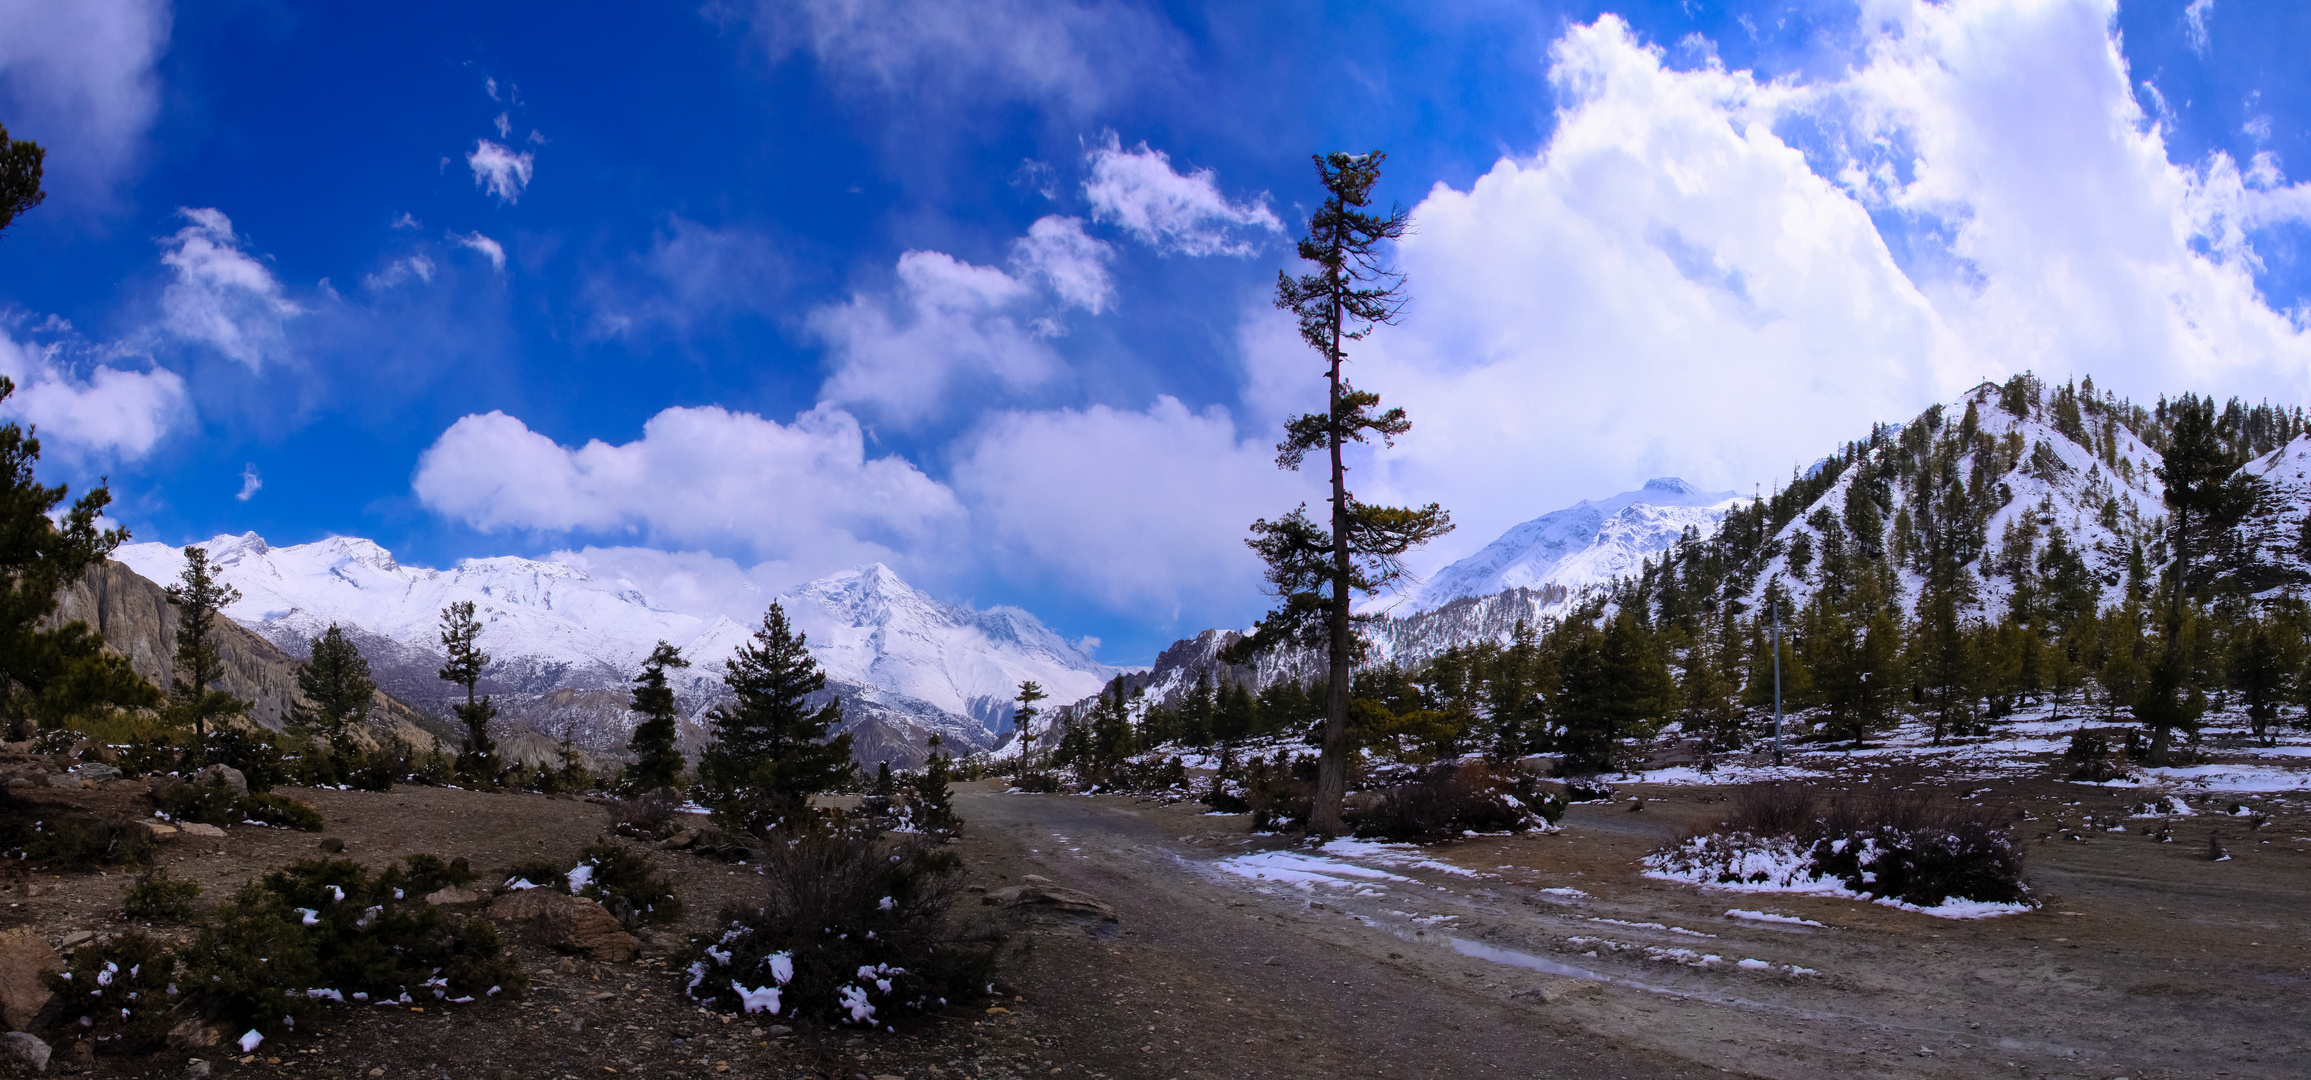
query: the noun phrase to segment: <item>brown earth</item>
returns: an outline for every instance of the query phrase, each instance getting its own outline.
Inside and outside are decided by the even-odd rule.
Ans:
[[[2030,877],[2048,902],[2035,914],[1959,922],[1842,899],[1724,894],[1638,877],[1638,858],[1679,831],[1708,825],[1725,809],[1721,790],[1624,788],[1653,796],[1637,814],[1620,805],[1575,806],[1556,835],[1472,838],[1423,853],[1459,871],[1395,864],[1383,889],[1302,888],[1215,871],[1216,860],[1291,842],[1246,834],[1244,821],[1126,797],[1010,796],[983,784],[958,790],[968,878],[991,893],[1034,873],[1113,905],[1117,921],[972,905],[960,913],[1013,931],[998,999],[876,1035],[808,1027],[780,1034],[765,1016],[732,1019],[698,1010],[662,958],[604,965],[517,943],[534,988],[524,999],[462,1006],[330,1008],[321,1030],[270,1040],[256,1053],[97,1058],[97,1076],[177,1077],[200,1055],[222,1076],[411,1077],[1475,1077],[1862,1076],[2301,1076],[2311,965],[2302,892],[2311,852],[2311,814],[2293,799],[2244,799],[2271,819],[2261,831],[2212,807],[2175,825],[2173,843],[2101,829],[2139,794],[2027,779],[1973,783],[1981,799],[2030,810]],[[378,866],[416,851],[465,858],[484,870],[539,856],[568,862],[609,823],[602,807],[568,798],[400,787],[388,793],[296,791],[330,818],[322,835],[237,826],[220,842],[175,841],[160,860],[216,900],[253,875],[341,840],[347,856]],[[25,926],[56,942],[77,931],[118,932],[122,873],[23,876],[0,892],[0,930]],[[658,851],[686,903],[682,931],[709,927],[719,907],[750,895],[747,868]],[[1736,907],[1813,920],[1819,927],[1730,919]],[[2233,859],[2206,861],[2206,833],[2220,829]],[[133,792],[81,792],[130,807]]]

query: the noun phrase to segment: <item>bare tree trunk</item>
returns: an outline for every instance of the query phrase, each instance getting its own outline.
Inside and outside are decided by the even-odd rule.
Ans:
[[[1317,789],[1309,823],[1310,834],[1329,840],[1340,834],[1349,747],[1346,729],[1351,697],[1351,567],[1348,543],[1348,512],[1342,451],[1343,437],[1338,425],[1341,390],[1341,312],[1336,299],[1332,311],[1332,339],[1329,380],[1330,409],[1334,422],[1329,438],[1332,500],[1333,581],[1330,599],[1327,713]]]

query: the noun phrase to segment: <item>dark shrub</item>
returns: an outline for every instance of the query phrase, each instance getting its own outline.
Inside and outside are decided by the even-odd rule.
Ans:
[[[224,826],[239,823],[233,812],[235,802],[239,797],[233,789],[221,782],[200,784],[179,781],[167,783],[153,796],[159,816],[168,820]]]
[[[242,822],[312,832],[322,831],[327,825],[320,812],[312,806],[286,796],[270,793],[251,793],[234,801],[232,813]]]
[[[648,856],[615,842],[599,842],[582,851],[578,866],[588,871],[575,894],[598,901],[628,929],[648,923],[670,922],[680,915],[681,905],[672,882],[658,873]],[[569,878],[566,874],[561,881],[566,888]]]
[[[435,855],[422,853],[407,856],[400,871],[402,888],[409,898],[420,898],[444,888],[469,884],[478,877],[462,859],[452,862],[446,861]]]
[[[172,879],[166,867],[158,867],[140,875],[124,893],[123,914],[129,918],[180,920],[195,914],[200,885],[196,882]]]
[[[1052,793],[1060,789],[1059,777],[1043,772],[1029,772],[1020,775],[1011,781],[1010,786],[1018,791],[1032,793]]]
[[[2074,734],[2064,754],[2064,759],[2071,767],[2068,776],[2069,780],[2099,783],[2122,777],[2125,773],[2112,761],[2109,740],[2103,733],[2081,729]]]
[[[46,983],[56,996],[57,1021],[67,1031],[133,1054],[157,1048],[176,1019],[171,1013],[181,999],[173,981],[177,959],[163,943],[133,931],[109,941],[85,943],[74,950],[67,972],[47,974]]]
[[[500,874],[498,887],[502,889],[524,881],[533,886],[549,888],[568,893],[566,870],[548,859],[526,859],[513,864]]]
[[[1566,780],[1564,796],[1568,803],[1613,802],[1614,792],[1610,785],[1594,777],[1576,777]]]
[[[1355,836],[1417,842],[1440,840],[1467,832],[1518,832],[1553,822],[1563,812],[1563,798],[1540,793],[1532,773],[1480,764],[1445,763],[1406,771],[1372,787],[1349,816]]]
[[[312,1014],[320,1001],[466,1002],[521,990],[527,982],[504,954],[494,928],[483,919],[455,920],[425,902],[399,867],[374,877],[352,860],[300,860],[242,888],[229,903],[213,908],[185,956],[186,994],[198,1010],[235,1028],[246,1026],[268,1034]]]
[[[275,785],[293,780],[293,771],[298,767],[271,733],[231,727],[220,727],[211,731],[203,748],[207,763],[223,764],[242,772],[251,793],[269,792]]]
[[[1255,758],[1245,766],[1243,799],[1253,818],[1252,826],[1255,831],[1277,832],[1304,827],[1313,810],[1316,781],[1314,759],[1306,760],[1304,769],[1288,752],[1279,754],[1275,762]]]
[[[28,869],[54,871],[95,869],[99,867],[143,865],[152,856],[153,840],[143,828],[121,818],[103,818],[58,807],[42,807],[25,802],[0,788],[0,852]]]
[[[949,923],[946,912],[956,892],[960,860],[944,847],[916,835],[882,835],[872,828],[831,826],[796,834],[783,829],[772,831],[763,860],[764,904],[724,911],[719,933],[695,937],[679,961],[688,966],[690,996],[717,1009],[827,1018],[842,1024],[887,1025],[892,1011],[926,1011],[979,998],[992,968],[995,940],[963,938]]]
[[[1764,783],[1746,786],[1737,798],[1734,815],[1713,835],[1687,838],[1656,853],[1649,861],[1681,868],[1711,863],[1743,866],[1748,855],[1769,851],[1804,857],[1799,872],[1810,879],[1833,878],[1854,893],[1931,908],[1953,898],[1984,902],[2036,904],[2033,894],[2022,878],[2022,852],[2011,836],[2012,815],[1973,805],[1950,806],[1938,802],[1929,791],[1892,782],[1862,796],[1842,797],[1823,804],[1812,790],[1801,785]],[[1761,871],[1750,880],[1766,880]]]

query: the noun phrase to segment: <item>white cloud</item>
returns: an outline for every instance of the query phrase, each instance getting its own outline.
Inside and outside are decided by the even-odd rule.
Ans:
[[[720,615],[746,626],[759,621],[770,598],[786,588],[808,581],[785,563],[763,563],[748,569],[732,559],[701,551],[671,551],[635,546],[587,546],[577,550],[556,550],[544,558],[581,570],[604,587],[630,587],[643,593],[658,607],[710,619]]]
[[[244,251],[227,215],[211,208],[180,208],[179,213],[189,224],[162,240],[162,262],[175,272],[162,294],[163,328],[178,338],[205,343],[256,371],[269,358],[278,358],[285,349],[283,322],[304,310],[285,297],[282,286],[264,264]]]
[[[1167,154],[1143,144],[1125,151],[1111,133],[1106,143],[1087,154],[1091,172],[1083,192],[1093,205],[1095,219],[1117,223],[1145,243],[1191,255],[1245,255],[1257,250],[1258,242],[1241,238],[1239,230],[1248,229],[1280,233],[1283,227],[1262,196],[1245,203],[1232,202],[1219,191],[1215,172],[1207,167],[1182,176],[1172,168]]]
[[[247,463],[240,475],[241,487],[235,498],[240,501],[247,502],[264,486],[261,475],[253,463]]]
[[[1869,61],[1832,81],[1764,83],[1717,67],[1672,72],[1614,16],[1568,30],[1550,52],[1561,108],[1555,133],[1535,157],[1503,160],[1464,192],[1439,185],[1412,211],[1416,230],[1398,248],[1414,302],[1404,323],[1358,345],[1350,368],[1359,385],[1410,411],[1411,435],[1365,462],[1358,479],[1367,497],[1445,504],[1465,526],[1422,561],[1427,566],[1474,549],[1520,519],[1656,475],[1682,475],[1707,487],[1769,486],[1874,420],[1900,420],[1980,379],[2032,368],[2048,378],[2092,374],[2099,385],[2144,398],[2189,389],[2300,399],[2311,371],[2311,339],[2255,293],[2253,230],[2311,212],[2311,188],[2249,188],[2226,157],[2198,169],[2169,164],[2157,126],[2144,122],[2112,35],[2110,2],[1913,4],[1883,0],[1864,6]],[[1265,419],[1310,407],[1320,388],[1287,319],[1262,307],[1244,320],[1248,405]],[[1779,131],[1830,133],[1808,158]]]
[[[0,110],[13,138],[39,141],[47,149],[45,186],[54,200],[104,203],[135,162],[158,108],[160,84],[153,68],[168,45],[172,17],[167,0],[83,0],[62,4],[17,1],[0,4]]]
[[[509,113],[502,112],[494,119],[494,124],[501,138],[510,137],[511,126]]]
[[[1043,217],[1032,224],[1026,236],[1014,242],[1011,260],[1022,276],[1040,278],[1062,301],[1097,314],[1115,302],[1115,288],[1106,264],[1113,254],[1111,245],[1085,234],[1081,219],[1055,215]]]
[[[895,560],[893,548],[912,549],[938,541],[938,532],[961,515],[953,494],[900,457],[868,458],[859,423],[841,409],[823,405],[785,424],[716,407],[667,409],[649,420],[640,439],[616,446],[597,440],[566,448],[502,412],[464,416],[421,455],[412,486],[424,506],[485,532],[511,531],[539,534],[633,534],[655,542],[745,548],[764,559],[818,573],[880,559]]]
[[[534,154],[530,152],[516,152],[505,146],[482,138],[466,159],[477,185],[504,203],[515,203],[532,180],[534,166]]]
[[[2215,0],[2191,0],[2184,12],[2186,35],[2194,51],[2203,56],[2208,51],[2210,40],[2207,22],[2215,5]]]
[[[421,252],[388,263],[382,271],[362,277],[364,286],[373,290],[391,288],[401,284],[413,278],[424,283],[430,283],[436,271],[435,263]]]
[[[1142,75],[1176,64],[1184,49],[1179,35],[1167,22],[1135,5],[1109,0],[760,0],[753,22],[774,59],[808,50],[829,73],[894,94],[906,94],[915,104],[976,103],[991,99],[1045,102],[1079,114],[1092,111]]]
[[[466,248],[481,253],[490,261],[494,269],[502,272],[506,263],[506,256],[502,245],[497,241],[477,231],[463,234],[453,233],[448,234],[449,239]]]
[[[953,478],[957,490],[970,505],[986,557],[1012,578],[1056,585],[1115,609],[1178,618],[1183,607],[1221,606],[1240,610],[1260,586],[1259,563],[1243,543],[1253,519],[1277,516],[1317,494],[1299,477],[1277,471],[1268,438],[1241,438],[1225,410],[1195,412],[1167,395],[1142,412],[1097,405],[1081,410],[997,413],[963,443]]]
[[[393,222],[391,227],[395,229],[419,229],[423,227],[421,222],[408,212],[402,212]]]
[[[973,265],[936,251],[908,251],[898,260],[896,296],[856,295],[844,304],[823,307],[810,314],[808,326],[831,347],[835,369],[820,392],[824,401],[869,403],[888,418],[903,423],[925,418],[937,410],[957,381],[990,379],[1013,391],[1040,385],[1058,375],[1060,362],[1033,327],[1021,324],[1024,308],[1036,291],[998,268]]]
[[[164,368],[130,370],[98,363],[84,377],[74,373],[64,360],[65,347],[59,344],[36,344],[0,331],[0,373],[13,381],[17,390],[0,405],[0,417],[35,425],[47,448],[74,455],[136,459],[144,456],[191,411],[183,378]]]

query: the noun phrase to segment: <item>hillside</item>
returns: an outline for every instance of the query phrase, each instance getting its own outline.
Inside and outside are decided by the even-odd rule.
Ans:
[[[119,561],[109,561],[91,569],[79,582],[61,592],[51,626],[80,620],[98,632],[109,648],[127,657],[136,673],[160,687],[168,687],[180,621],[178,609],[167,602],[164,589]],[[263,727],[279,731],[296,695],[296,659],[254,632],[228,621],[219,624],[218,637],[225,675],[219,688],[251,703],[248,715]],[[380,690],[370,717],[371,734],[383,738],[399,737],[422,749],[434,742],[427,725],[447,730],[412,706]]]

